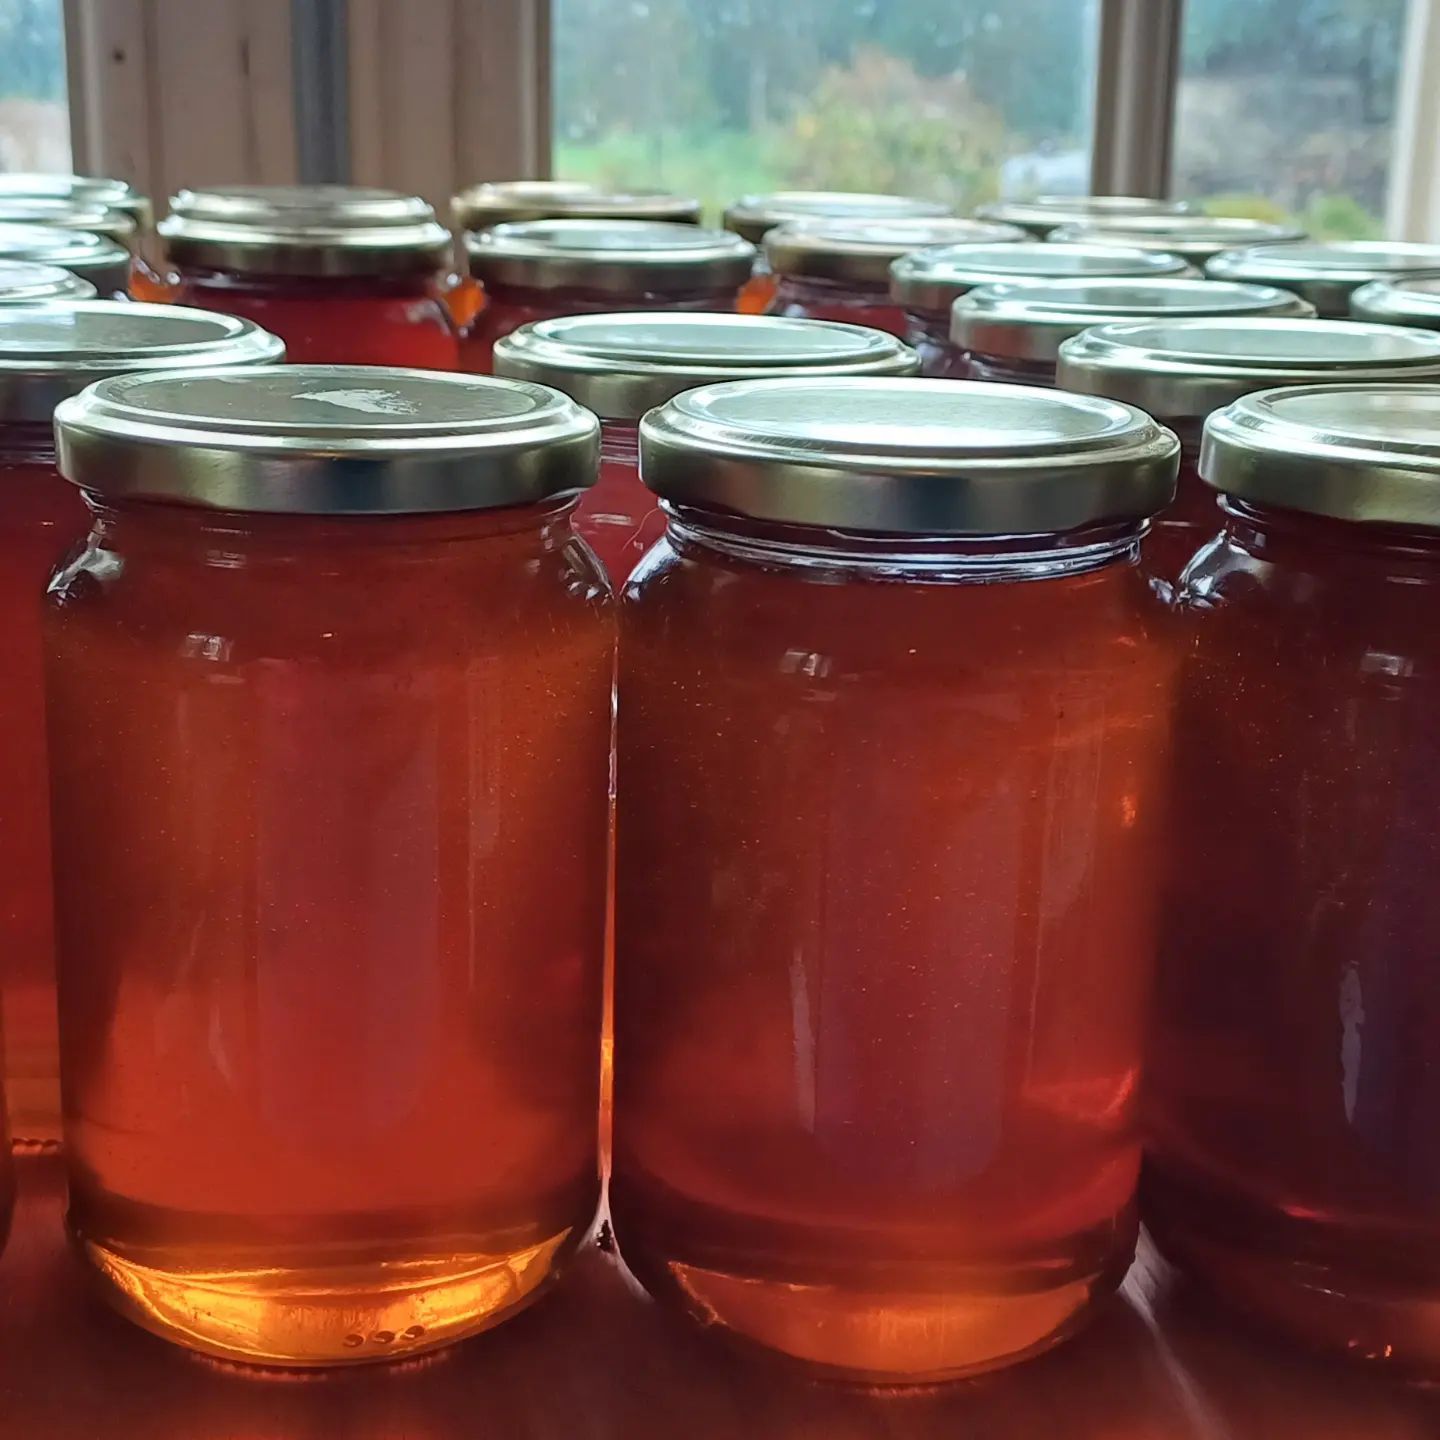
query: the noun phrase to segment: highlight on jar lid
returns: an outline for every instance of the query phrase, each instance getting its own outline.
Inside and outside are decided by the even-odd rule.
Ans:
[[[919,365],[914,350],[886,332],[838,322],[723,313],[641,312],[558,317],[527,324],[496,342],[494,362],[496,374],[554,386],[607,420],[633,420],[686,390],[719,381],[787,376],[897,376],[913,374]]]
[[[0,260],[41,263],[62,268],[89,282],[103,295],[112,295],[124,290],[129,280],[131,261],[130,253],[120,244],[97,234],[33,224],[0,223]]]
[[[1440,331],[1440,277],[1433,279],[1370,282],[1357,289],[1352,296],[1351,313],[1355,319],[1379,323],[1403,325]]]
[[[481,283],[540,289],[575,288],[621,297],[635,293],[737,288],[750,277],[755,248],[734,234],[683,224],[645,221],[557,219],[505,224],[465,237],[471,272]]]
[[[954,213],[948,205],[913,197],[867,192],[791,190],[744,196],[725,210],[723,226],[757,245],[772,228],[785,223],[825,218],[882,220],[940,218]]]
[[[451,236],[422,198],[379,188],[321,184],[317,185],[242,185],[182,190],[170,201],[171,214],[157,226],[172,261],[182,266],[246,273],[299,276],[376,275],[425,271],[437,268],[451,252]]]
[[[658,190],[607,190],[585,182],[557,180],[514,180],[477,184],[460,192],[451,199],[452,216],[458,228],[477,232],[501,223],[556,218],[628,219],[698,224],[702,207],[698,199]]]
[[[761,520],[877,534],[938,535],[1009,535],[1058,533],[1102,521],[1146,518],[1167,504],[1173,494],[1179,445],[1173,434],[1132,406],[1028,386],[933,379],[776,379],[721,383],[686,392],[645,416],[640,425],[641,475],[651,490],[672,503],[722,509]]]
[[[282,341],[249,321],[223,314],[177,306],[105,300],[86,300],[30,305],[0,305],[0,420],[49,421],[57,404],[97,380],[129,372],[277,364],[285,358]]]
[[[1314,318],[1314,308],[1292,292],[1268,286],[1247,285],[1178,276],[1006,282],[976,287],[953,302],[950,337],[961,349],[982,355],[1028,360],[1054,360],[1059,353],[1062,342],[1092,326],[1131,319],[1261,315]]]
[[[484,509],[533,503],[578,492],[595,483],[599,452],[598,420],[566,397],[546,387],[490,377],[384,367],[304,365],[119,376],[97,383],[55,411],[60,473],[86,490],[106,495],[174,501],[232,511],[345,515],[414,514]]]
[[[130,216],[137,226],[147,229],[154,219],[149,199],[127,181],[106,177],[26,172],[0,172],[0,207],[12,197],[26,197],[47,199],[118,211]]]
[[[1306,232],[1295,226],[1240,217],[1199,215],[1150,215],[1063,225],[1046,237],[1053,242],[1123,245],[1168,251],[1199,267],[1225,250],[1270,243],[1286,243],[1306,240]]]
[[[0,260],[0,304],[28,304],[57,300],[80,300],[94,298],[97,292],[92,284],[68,271],[55,266],[31,262]]]
[[[1037,241],[995,245],[961,245],[933,248],[902,257],[891,264],[891,298],[908,309],[946,313],[955,299],[977,286],[1010,280],[1181,275],[1193,273],[1179,256],[1127,247],[1053,244]]]
[[[1212,278],[1272,284],[1293,290],[1314,304],[1321,317],[1342,318],[1348,314],[1352,292],[1371,280],[1428,275],[1440,276],[1440,245],[1392,241],[1351,241],[1264,245],[1222,252],[1207,263],[1205,272]]]
[[[95,234],[127,247],[134,243],[137,232],[136,220],[129,214],[93,201],[69,200],[50,197],[0,193],[0,223],[49,226]]]
[[[890,265],[899,257],[930,246],[961,243],[1000,244],[1024,241],[1026,233],[1016,227],[968,219],[941,217],[904,219],[841,219],[789,221],[768,231],[762,246],[771,269],[778,274],[851,282],[884,287],[888,284]]]
[[[1440,380],[1440,335],[1398,327],[1341,321],[1270,318],[1210,318],[1109,324],[1094,327],[1061,344],[1057,381],[1064,389],[1126,401],[1168,420],[1201,418],[1248,393],[1272,387],[1331,381],[1383,383]]]
[[[989,202],[978,207],[976,213],[979,218],[1013,224],[1042,239],[1058,227],[1068,224],[1096,223],[1142,215],[1182,215],[1196,213],[1190,202],[1121,195],[1040,195],[1025,199],[1005,199]]]
[[[1440,529],[1440,385],[1394,386],[1332,384],[1262,391],[1240,398],[1208,418],[1198,468],[1211,487],[1242,499],[1347,521]]]

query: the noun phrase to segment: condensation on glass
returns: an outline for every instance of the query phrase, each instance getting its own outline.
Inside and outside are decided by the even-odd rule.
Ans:
[[[1440,276],[1430,279],[1372,281],[1356,289],[1351,298],[1351,314],[1356,320],[1402,325],[1431,330],[1440,330]]]
[[[1171,665],[1159,603],[1135,563],[1144,519],[1170,497],[1178,443],[1134,408],[1035,388],[914,380],[774,380],[713,385],[680,395],[641,421],[642,474],[670,508],[667,533],[630,579],[623,609],[619,688],[614,1223],[625,1262],[657,1299],[739,1340],[783,1354],[820,1374],[881,1384],[945,1380],[1013,1362],[1070,1335],[1117,1286],[1133,1256],[1139,1145],[1136,1103],[1150,962]]]
[[[106,301],[0,306],[0,753],[6,757],[4,823],[0,825],[0,926],[5,946],[0,1009],[3,1013],[6,1074],[14,1138],[24,1144],[51,1144],[60,1138],[50,832],[40,628],[43,589],[58,560],[82,542],[91,521],[82,497],[56,472],[52,420],[55,404],[100,378],[130,371],[276,363],[284,357],[279,341],[246,322],[177,307]]]
[[[219,1356],[279,1365],[332,1365],[410,1357],[501,1322],[545,1290],[589,1230],[598,1200],[597,1127],[614,646],[608,586],[568,524],[571,503],[596,476],[596,419],[544,386],[374,367],[286,367],[105,381],[57,410],[61,468],[96,509],[90,541],[52,580],[46,624],[70,1233],[102,1295],[125,1316],[171,1340]]]
[[[1365,383],[1432,383],[1440,380],[1440,336],[1400,328],[1343,321],[1241,318],[1139,321],[1095,327],[1060,345],[1057,382],[1064,388],[1132,403],[1155,415],[1178,434],[1183,445],[1178,487],[1173,504],[1156,517],[1144,546],[1143,561],[1148,573],[1172,585],[1193,555],[1215,535],[1221,523],[1213,489],[1201,480],[1198,467],[1202,427],[1210,413],[1250,393],[1273,387],[1327,381]]]
[[[0,220],[0,260],[49,265],[64,269],[91,285],[102,298],[117,298],[126,295],[132,278],[132,258],[129,251],[118,242],[98,234],[29,223],[7,223]]]
[[[755,248],[732,233],[690,225],[654,221],[557,219],[503,224],[465,238],[471,274],[484,289],[484,305],[463,333],[462,364],[473,373],[490,373],[495,342],[524,324],[569,314],[641,310],[734,313],[738,294],[750,275]]]
[[[1440,975],[1433,962],[1433,938],[1440,924],[1440,827],[1440,636],[1434,623],[1440,568],[1440,388],[1328,385],[1251,394],[1210,417],[1200,471],[1222,495],[1223,531],[1185,572],[1176,612],[1186,642],[1177,699],[1173,799],[1147,1112],[1144,1218],[1163,1253],[1240,1310],[1318,1348],[1428,1379],[1440,1372],[1440,1183],[1434,1138],[1440,1125]]]
[[[1440,246],[1394,240],[1260,245],[1222,252],[1205,265],[1206,274],[1212,278],[1273,285],[1292,290],[1312,303],[1322,318],[1345,319],[1350,313],[1351,297],[1358,288],[1374,280],[1440,276]]]
[[[757,316],[634,313],[562,317],[526,325],[500,340],[495,347],[495,374],[552,385],[598,415],[602,432],[602,457],[599,483],[581,497],[575,512],[575,528],[601,559],[617,591],[665,526],[656,495],[641,482],[638,469],[638,424],[643,414],[686,390],[716,381],[803,376],[913,375],[919,363],[914,352],[887,333],[847,324]]]
[[[964,357],[951,341],[951,312],[955,300],[978,286],[1011,281],[1189,275],[1192,270],[1178,256],[1128,247],[1056,245],[1038,241],[1002,244],[962,244],[919,251],[893,261],[890,272],[891,299],[906,313],[906,339],[920,354],[922,373],[930,377],[966,378]]]
[[[1297,226],[1240,217],[1197,215],[1138,215],[1126,217],[1066,224],[1051,232],[1047,238],[1055,242],[1121,245],[1166,251],[1178,255],[1199,270],[1224,250],[1307,240],[1306,232]]]
[[[1004,199],[984,203],[975,211],[978,218],[1017,226],[1037,239],[1045,239],[1055,230],[1064,225],[1102,223],[1152,215],[1194,215],[1194,207],[1186,201],[1161,200],[1147,197],[1103,195],[1042,195],[1026,198]]]
[[[0,259],[0,304],[29,304],[57,301],[93,299],[98,294],[94,285],[67,270],[48,264]]]
[[[158,227],[173,272],[167,277],[176,301],[246,317],[283,338],[293,362],[371,364],[441,370],[458,368],[458,340],[444,291],[452,255],[452,239],[423,199],[383,189],[334,185],[240,185],[182,191],[171,200],[171,213]]]

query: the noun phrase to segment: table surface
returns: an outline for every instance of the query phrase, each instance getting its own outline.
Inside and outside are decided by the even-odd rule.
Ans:
[[[882,1396],[810,1382],[781,1367],[740,1356],[655,1309],[610,1257],[591,1245],[555,1292],[511,1324],[435,1357],[393,1366],[299,1375],[254,1371],[199,1359],[133,1328],[92,1299],[62,1236],[63,1180],[53,1157],[22,1157],[15,1228],[0,1267],[0,1440],[310,1440],[652,1440],[1128,1440],[1440,1440],[1440,1391],[1408,1387],[1350,1366],[1314,1359],[1255,1334],[1214,1310],[1144,1251],[1119,1297],[1084,1335],[1038,1360],[967,1384]]]

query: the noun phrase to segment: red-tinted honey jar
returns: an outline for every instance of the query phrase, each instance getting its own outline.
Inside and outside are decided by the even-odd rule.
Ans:
[[[1371,281],[1435,276],[1440,278],[1440,245],[1378,240],[1265,244],[1223,251],[1208,261],[1204,269],[1211,278],[1273,285],[1294,291],[1314,305],[1321,318],[1348,318],[1353,292]]]
[[[171,214],[159,226],[172,269],[175,301],[245,317],[281,336],[293,363],[352,363],[453,370],[458,364],[458,341],[443,291],[452,249],[451,237],[422,199],[380,189],[331,185],[291,186],[239,185],[182,191],[171,202]]]
[[[857,219],[792,222],[771,229],[762,247],[776,286],[766,313],[794,318],[826,319],[869,326],[903,337],[907,327],[904,313],[889,297],[890,266],[897,258],[928,246],[961,243],[999,244],[1024,239],[1023,230],[964,218],[876,220]]]
[[[1440,980],[1432,950],[1440,919],[1440,729],[1440,637],[1433,620],[1440,589],[1440,386],[1332,385],[1264,391],[1235,401],[1208,419],[1199,470],[1221,496],[1220,535],[1186,570],[1176,605],[1186,644],[1177,697],[1173,797],[1147,1110],[1145,1222],[1165,1255],[1239,1310],[1309,1345],[1428,1379],[1440,1372],[1440,1169],[1435,1138],[1440,1126]]]
[[[490,373],[494,343],[523,324],[568,314],[645,310],[735,312],[737,293],[749,277],[755,253],[752,245],[732,234],[685,224],[649,221],[560,219],[502,224],[466,238],[470,270],[485,292],[485,305],[464,332],[463,367],[475,373]]]
[[[625,1263],[658,1300],[734,1340],[782,1354],[816,1374],[885,1385],[950,1379],[1023,1359],[1073,1332],[1123,1277],[1134,1250],[1142,1017],[1150,980],[1170,673],[1163,612],[1135,563],[1144,520],[1170,496],[1178,447],[1173,437],[1132,407],[1034,388],[917,380],[802,379],[716,384],[680,395],[641,421],[642,474],[667,505],[668,527],[624,591],[619,679],[613,1220]]]
[[[1357,289],[1351,297],[1351,314],[1354,319],[1368,322],[1401,325],[1430,330],[1440,330],[1440,275],[1435,278],[1391,281],[1372,281]]]
[[[568,523],[573,496],[593,482],[599,447],[595,417],[546,388],[459,375],[368,367],[289,367],[104,381],[57,411],[61,467],[96,511],[90,541],[53,578],[46,627],[70,1233],[104,1299],[134,1321],[175,1342],[223,1357],[286,1366],[325,1366],[410,1357],[496,1324],[544,1292],[590,1228],[598,1199],[597,1127],[614,646],[608,586]]]
[[[1003,282],[1048,279],[1136,278],[1191,274],[1190,268],[1177,256],[1126,247],[1054,245],[1038,241],[1004,244],[961,244],[918,251],[895,260],[890,269],[891,298],[906,315],[906,339],[920,354],[922,374],[933,377],[966,378],[968,372],[964,356],[951,340],[951,311],[955,300],[978,286]]]
[[[641,313],[565,316],[529,324],[501,339],[495,349],[496,374],[553,385],[598,415],[601,423],[602,457],[598,484],[582,496],[575,510],[575,528],[601,559],[617,591],[665,527],[657,496],[641,482],[638,467],[638,424],[643,414],[686,390],[721,380],[837,376],[897,376],[913,374],[919,362],[912,351],[889,334],[848,324],[750,315]]]
[[[174,307],[105,301],[0,306],[0,678],[0,753],[6,757],[4,821],[0,826],[0,932],[4,937],[3,993],[4,1047],[12,1131],[18,1142],[51,1144],[60,1137],[50,840],[40,628],[44,587],[59,558],[82,542],[91,519],[79,492],[56,473],[52,417],[56,404],[99,378],[132,371],[273,363],[284,358],[279,341],[245,321]]]
[[[0,304],[32,304],[56,301],[94,299],[97,290],[91,283],[68,271],[52,265],[0,259]]]
[[[8,262],[41,264],[65,269],[92,287],[103,298],[120,298],[126,296],[132,277],[132,256],[119,242],[91,232],[72,231],[47,225],[8,223],[0,221],[0,258]]]
[[[1216,535],[1220,522],[1213,488],[1201,481],[1198,465],[1202,428],[1209,414],[1249,393],[1275,386],[1321,381],[1393,384],[1440,381],[1440,335],[1344,321],[1245,317],[1138,321],[1095,327],[1060,345],[1057,382],[1066,389],[1122,400],[1147,410],[1180,435],[1182,458],[1175,502],[1156,517],[1144,546],[1144,565],[1154,577],[1171,585],[1194,555]]]
[[[1112,220],[1067,224],[1051,232],[1047,238],[1056,243],[1079,243],[1124,245],[1176,254],[1201,271],[1210,260],[1228,250],[1263,244],[1289,243],[1307,240],[1306,232],[1296,226],[1242,217],[1195,215],[1144,215]]]
[[[1046,239],[1055,229],[1068,224],[1102,224],[1151,215],[1192,215],[1197,213],[1191,202],[1122,195],[1042,195],[1032,197],[997,200],[980,205],[976,212],[978,218],[1018,226],[1037,239]]]

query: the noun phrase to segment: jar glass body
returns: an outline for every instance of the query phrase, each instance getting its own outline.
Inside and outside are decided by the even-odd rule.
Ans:
[[[1440,922],[1440,832],[1434,820],[1440,804],[1440,651],[1431,602],[1440,597],[1440,536],[1308,517],[1226,500],[1223,529],[1186,571],[1176,606],[1186,645],[1177,690],[1173,827],[1163,905],[1155,1031],[1148,1084],[1145,1219],[1165,1253],[1237,1306],[1309,1343],[1433,1377],[1440,1366],[1440,1171],[1434,1139],[1440,1120],[1440,980],[1432,944]]]
[[[49,797],[47,776],[41,622],[46,583],[64,554],[85,538],[90,516],[79,491],[58,475],[49,425],[8,425],[0,433],[0,753],[6,757],[4,823],[0,825],[0,931],[6,940],[0,1008],[12,1134],[19,1142],[53,1144],[61,1138],[56,1017]]]
[[[792,318],[826,320],[865,326],[887,332],[903,339],[907,329],[905,311],[891,301],[886,285],[864,286],[854,282],[846,283],[806,277],[780,275],[765,313]]]
[[[597,1201],[596,1127],[605,910],[613,635],[607,590],[562,507],[364,519],[241,515],[135,503],[99,509],[88,546],[53,582],[46,624],[65,1124],[72,1235],[109,1303],[158,1334],[217,1355],[276,1364],[328,1365],[411,1355],[488,1327],[535,1296],[585,1234]]]
[[[920,357],[919,374],[925,377],[963,379],[970,378],[970,369],[967,356],[952,341],[949,334],[950,318],[948,314],[908,310],[904,312],[905,322],[904,338]]]
[[[289,363],[362,364],[453,371],[459,367],[459,341],[436,275],[324,277],[247,275],[182,267],[176,271],[169,297],[174,303],[223,312],[248,319],[284,340]]]
[[[652,1293],[740,1339],[779,1351],[819,1373],[883,1384],[940,1380],[1001,1365],[1054,1344],[1121,1281],[1133,1253],[1139,1144],[1135,1097],[1154,930],[1150,906],[1170,673],[1161,610],[1136,566],[1137,528],[1072,545],[854,542],[855,555],[808,549],[788,526],[778,543],[746,522],[684,509],[632,579],[622,603],[618,737],[615,1126],[611,1206],[622,1255]]]
[[[638,422],[606,419],[602,423],[602,454],[598,483],[583,494],[574,512],[574,527],[600,559],[615,590],[619,590],[646,551],[664,531],[664,518],[655,495],[645,487],[639,476]]]
[[[965,375],[970,379],[1043,386],[1049,388],[1056,387],[1057,365],[1054,360],[1026,359],[982,355],[974,351],[964,353]]]
[[[1147,572],[1165,585],[1173,587],[1196,552],[1219,532],[1223,518],[1216,491],[1201,478],[1197,468],[1204,421],[1192,419],[1170,419],[1164,421],[1181,440],[1181,455],[1175,496],[1170,505],[1153,519],[1142,549],[1142,562]]]

